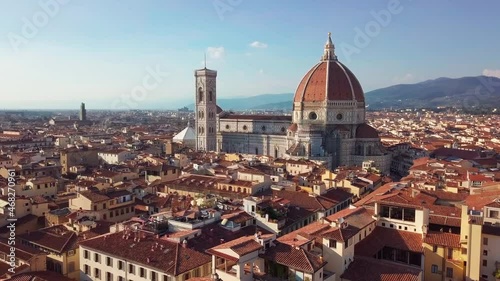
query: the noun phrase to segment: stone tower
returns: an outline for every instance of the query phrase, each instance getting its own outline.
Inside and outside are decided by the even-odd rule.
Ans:
[[[79,120],[82,121],[86,121],[86,114],[85,103],[81,103],[79,115]]]
[[[216,149],[217,127],[216,129],[217,122],[216,83],[217,71],[208,69],[206,67],[195,71],[195,80],[196,85],[195,104],[196,123],[195,127],[196,135],[196,149],[202,151],[215,151]]]

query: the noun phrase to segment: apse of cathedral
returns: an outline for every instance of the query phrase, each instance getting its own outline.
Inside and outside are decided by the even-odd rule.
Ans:
[[[202,151],[213,151],[265,155],[277,158],[294,159],[308,159],[324,163],[332,169],[341,166],[360,166],[364,163],[370,162],[377,169],[383,172],[389,172],[391,157],[382,145],[377,131],[365,122],[365,99],[362,87],[355,75],[343,64],[338,60],[330,33],[327,40],[320,61],[307,72],[298,85],[293,101],[293,115],[274,116],[266,115],[243,115],[225,111],[216,105],[216,84],[217,72],[206,68],[195,70],[196,88],[196,149]]]

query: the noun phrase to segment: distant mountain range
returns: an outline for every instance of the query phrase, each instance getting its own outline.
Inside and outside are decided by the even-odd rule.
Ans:
[[[241,110],[262,109],[285,109],[287,110],[292,108],[293,93],[284,93],[282,94],[264,94],[255,96],[238,98],[221,98],[217,99],[217,103],[222,109],[227,111],[232,110],[237,111]],[[187,106],[190,109],[194,109],[194,103]]]
[[[500,107],[500,79],[494,77],[479,76],[475,77],[449,78],[440,78],[426,81],[414,84],[401,84],[379,89],[365,93],[365,97],[370,109],[397,108],[425,108],[450,107],[463,108],[467,110],[474,108],[496,108]]]
[[[500,79],[494,77],[478,76],[476,77],[450,78],[440,78],[413,84],[401,84],[375,90],[365,93],[366,103],[369,109],[429,108],[446,107],[454,107],[467,109],[480,108],[500,108]],[[225,110],[250,110],[254,109],[265,110],[291,110],[294,93],[284,93],[282,94],[267,94],[241,98],[227,98],[218,100],[218,105]],[[192,104],[187,107],[193,109],[195,104]]]

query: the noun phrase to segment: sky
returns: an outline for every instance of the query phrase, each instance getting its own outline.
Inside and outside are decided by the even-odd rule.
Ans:
[[[500,77],[499,0],[472,1],[468,0],[313,0],[273,0],[58,0],[20,1],[0,0],[0,109],[78,109],[81,102],[85,102],[87,109],[107,109],[138,108],[171,109],[192,103],[194,99],[194,70],[203,67],[205,53],[207,68],[218,70],[217,91],[218,99],[266,94],[293,93],[301,79],[309,69],[319,61],[329,31],[335,44],[337,57],[357,76],[365,92],[396,84],[418,82],[441,77],[456,77],[486,75]]]

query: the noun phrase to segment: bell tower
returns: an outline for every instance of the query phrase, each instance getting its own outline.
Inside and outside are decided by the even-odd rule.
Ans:
[[[203,69],[195,70],[195,87],[196,91],[195,96],[195,115],[196,145],[196,149],[200,151],[216,151],[216,145],[217,131],[216,127],[217,123],[216,117],[217,115],[216,92],[216,83],[217,71],[208,69],[205,66]]]

